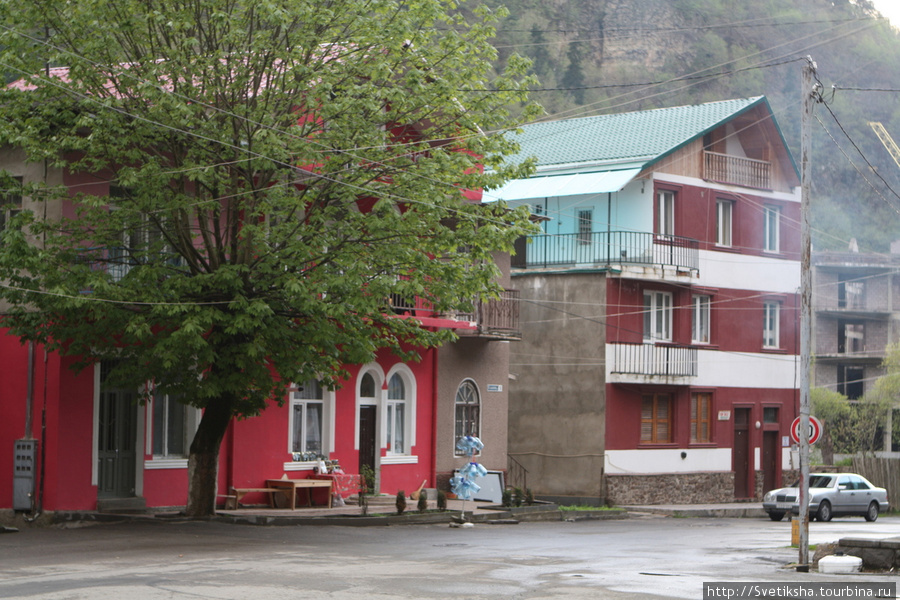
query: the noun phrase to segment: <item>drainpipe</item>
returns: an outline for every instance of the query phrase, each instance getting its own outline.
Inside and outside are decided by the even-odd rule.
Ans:
[[[32,514],[23,517],[26,522],[34,522],[39,518],[42,512],[42,504],[44,488],[46,453],[46,409],[47,403],[48,353],[45,347],[44,352],[44,364],[41,418],[41,430],[38,442],[40,450],[39,465],[39,470],[36,493],[33,498],[32,509]],[[29,342],[29,398],[31,394],[33,372],[33,343]],[[31,432],[27,431],[26,436],[31,439]],[[28,427],[31,428],[30,417]]]
[[[27,376],[26,401],[25,428],[24,435],[25,439],[32,439],[33,435],[33,417],[32,413],[33,409],[33,389],[34,367],[34,342],[29,341],[27,346],[28,350],[27,363]]]

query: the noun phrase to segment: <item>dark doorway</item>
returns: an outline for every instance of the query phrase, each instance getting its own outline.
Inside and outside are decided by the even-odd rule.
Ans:
[[[777,482],[778,456],[779,446],[778,444],[779,432],[775,431],[764,431],[763,436],[762,461],[763,475],[763,490],[766,491],[781,487]]]
[[[136,467],[136,399],[134,390],[112,389],[104,384],[106,372],[109,367],[105,362],[101,367],[101,379],[99,399],[98,442],[98,498],[123,498],[135,496]]]
[[[376,407],[373,405],[361,405],[359,411],[359,468],[362,473],[362,466],[368,466],[375,473],[376,445]]]
[[[750,472],[749,416],[750,408],[736,408],[734,417],[733,466],[735,482],[735,498],[750,498],[748,481]]]

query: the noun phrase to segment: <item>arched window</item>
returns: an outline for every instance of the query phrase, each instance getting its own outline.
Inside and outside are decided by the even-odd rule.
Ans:
[[[470,380],[466,380],[458,388],[455,401],[455,428],[454,449],[456,440],[467,435],[480,437],[480,398],[476,385]],[[457,449],[456,454],[460,455],[465,454]]]
[[[371,373],[367,372],[362,377],[360,383],[360,389],[359,396],[362,398],[370,399],[374,402],[376,388],[375,385],[375,380]]]
[[[406,417],[406,387],[402,377],[396,373],[388,381],[388,392],[386,405],[387,445],[387,453],[398,454],[405,454],[408,449],[406,445]]]

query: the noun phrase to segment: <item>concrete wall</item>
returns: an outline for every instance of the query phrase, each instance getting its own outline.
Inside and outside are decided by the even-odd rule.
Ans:
[[[509,454],[527,469],[527,485],[537,495],[562,495],[596,497],[603,495],[603,455],[605,447],[605,316],[606,276],[601,272],[559,273],[514,273],[513,284],[521,292],[521,316],[523,340],[514,347],[510,360],[510,371],[515,379],[510,382],[509,418]]]

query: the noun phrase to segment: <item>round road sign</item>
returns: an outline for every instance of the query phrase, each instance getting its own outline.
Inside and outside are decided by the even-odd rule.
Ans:
[[[822,431],[822,423],[816,418],[810,415],[809,420],[809,443],[812,444],[818,440]],[[798,417],[791,423],[790,433],[791,439],[796,443],[800,443],[800,417]]]

